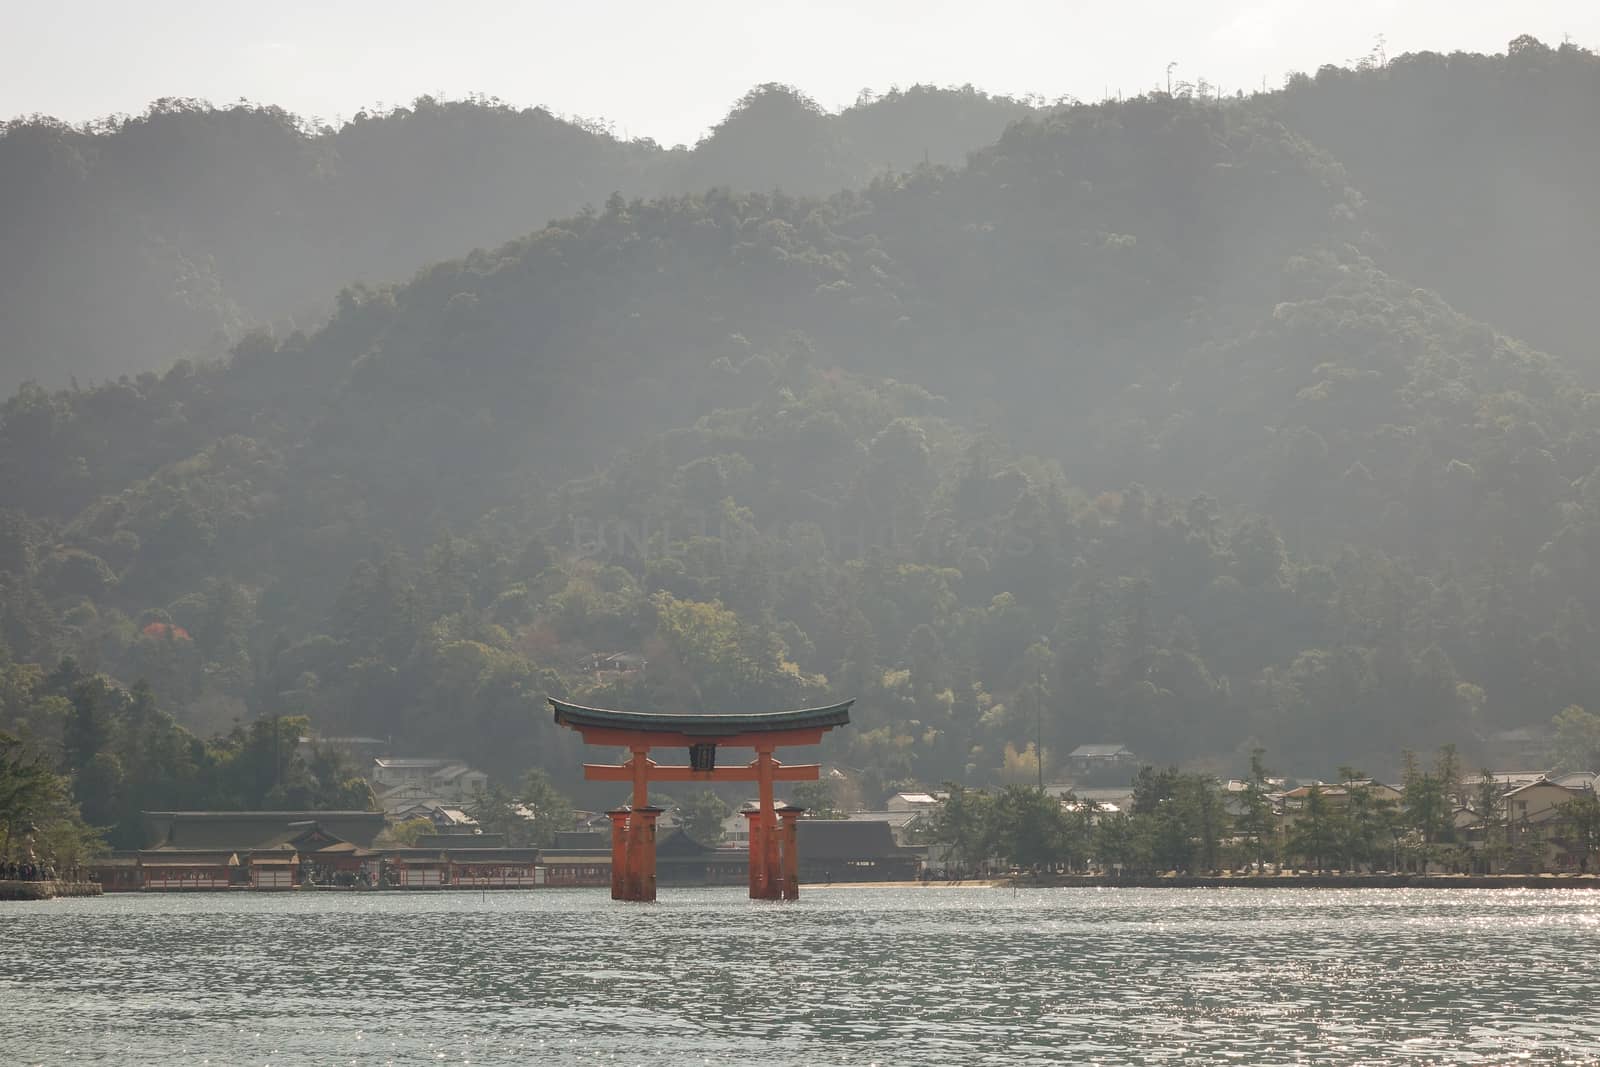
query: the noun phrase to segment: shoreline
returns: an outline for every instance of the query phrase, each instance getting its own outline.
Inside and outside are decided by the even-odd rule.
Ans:
[[[61,897],[85,897],[102,895],[103,890],[98,882],[74,882],[58,880],[0,880],[0,901],[25,901],[46,900]]]
[[[800,887],[803,892],[815,890],[836,890],[858,888],[888,889],[893,888],[943,889],[978,888],[1002,888],[1010,885],[1012,880],[1004,878],[976,878],[971,879],[947,881],[943,880],[857,881],[823,882],[817,883],[801,882]]]
[[[1403,889],[1600,889],[1600,875],[1489,875],[1404,874],[1398,875],[1279,875],[1118,877],[1094,875],[1041,877],[1019,876],[959,880],[802,883],[802,891],[861,888],[876,889],[941,889],[974,888],[1050,889],[1071,888],[1126,889]]]
[[[1002,883],[1015,888],[1166,888],[1189,889],[1233,888],[1264,889],[1388,889],[1407,888],[1430,889],[1600,889],[1600,874],[1517,874],[1495,875],[1409,874],[1328,875],[1303,874],[1247,874],[1228,876],[1179,875],[1126,877],[1099,875],[1013,876]]]

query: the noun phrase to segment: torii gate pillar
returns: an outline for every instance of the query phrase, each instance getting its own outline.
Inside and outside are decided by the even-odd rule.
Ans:
[[[611,875],[611,897],[614,901],[627,899],[628,843],[627,819],[631,809],[626,807],[611,810],[606,813],[610,818],[612,826],[611,840],[612,844]]]
[[[781,873],[781,891],[784,900],[797,900],[799,896],[798,855],[798,827],[799,819],[806,809],[793,805],[787,804],[777,810],[781,823],[778,829],[779,841],[779,866]]]

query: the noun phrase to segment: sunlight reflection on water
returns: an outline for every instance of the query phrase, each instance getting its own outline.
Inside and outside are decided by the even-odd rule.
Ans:
[[[0,1053],[6,1062],[416,1063],[709,1064],[1328,1063],[1572,1063],[1600,1058],[1600,894],[1582,891],[861,889],[812,891],[797,906],[749,902],[739,890],[666,890],[657,906],[614,904],[601,892],[132,895],[0,906]]]

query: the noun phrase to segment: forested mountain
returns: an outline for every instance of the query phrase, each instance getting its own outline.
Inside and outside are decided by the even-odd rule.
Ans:
[[[249,337],[225,359],[57,393],[24,387],[0,411],[0,633],[10,656],[5,714],[51,742],[81,714],[48,676],[57,660],[151,685],[151,698],[201,734],[265,714],[306,715],[325,732],[392,735],[411,749],[467,756],[506,780],[535,764],[569,774],[572,739],[556,735],[540,703],[546,694],[627,706],[734,710],[858,698],[855,723],[827,753],[877,785],[1031,778],[1039,736],[1048,768],[1077,743],[1121,741],[1148,758],[1237,770],[1259,742],[1282,768],[1326,775],[1341,761],[1390,773],[1401,749],[1459,743],[1470,761],[1484,732],[1546,721],[1568,705],[1600,706],[1592,657],[1600,595],[1600,425],[1583,352],[1535,349],[1498,325],[1470,285],[1451,301],[1423,273],[1434,247],[1294,118],[1320,86],[1360,85],[1371,110],[1435,60],[1413,56],[1369,71],[1330,73],[1261,98],[1212,101],[1179,94],[1062,108],[1020,120],[958,167],[914,166],[820,197],[718,190],[645,199],[617,195],[498,247],[431,266],[403,285],[344,289],[332,320],[315,333]],[[758,93],[686,161],[775,159],[821,183],[849,178],[840,157],[771,140],[765,123],[826,124],[778,95]],[[1440,60],[1473,86],[1539,58],[1540,70],[1593,71],[1594,56],[1522,43],[1508,56]],[[645,671],[591,671],[588,655],[638,652]],[[1373,187],[1399,188],[1400,161],[1372,154]],[[1582,177],[1541,156],[1538,165],[1576,188]],[[1478,195],[1439,175],[1441,201]]]
[[[426,98],[380,114],[363,112],[336,128],[313,124],[274,107],[162,100],[139,116],[113,118],[78,129],[41,117],[0,124],[0,317],[8,333],[0,350],[0,387],[8,392],[29,377],[51,387],[165,368],[179,358],[217,357],[254,326],[322,322],[339,287],[354,282],[382,283],[406,278],[429,263],[498,243],[621,192],[630,196],[657,196],[727,186],[822,196],[881,171],[963,161],[966,152],[991,142],[1027,105],[974,91],[918,87],[863,100],[839,114],[826,114],[793,90],[770,84],[754,90],[693,150],[619,139],[604,128],[490,100],[442,101]]]
[[[1336,157],[1368,200],[1370,217],[1382,238],[1386,262],[1400,274],[1437,290],[1463,310],[1550,351],[1581,358],[1591,370],[1600,365],[1600,349],[1582,308],[1591,295],[1593,266],[1600,249],[1600,225],[1586,177],[1600,165],[1600,126],[1593,103],[1600,94],[1600,63],[1593,54],[1569,43],[1553,49],[1530,37],[1520,37],[1501,55],[1422,53],[1352,71],[1334,67],[1290,79],[1276,112],[1286,124]]]

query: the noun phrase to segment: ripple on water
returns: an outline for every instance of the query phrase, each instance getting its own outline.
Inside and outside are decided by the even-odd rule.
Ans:
[[[0,910],[0,1048],[24,1062],[333,1062],[372,1063],[709,1064],[1324,1063],[1563,1063],[1600,1058],[1600,895],[1580,891],[934,890],[859,889],[810,894],[797,907],[752,903],[735,890],[668,890],[656,907],[615,904],[598,892],[124,896],[15,905]]]

